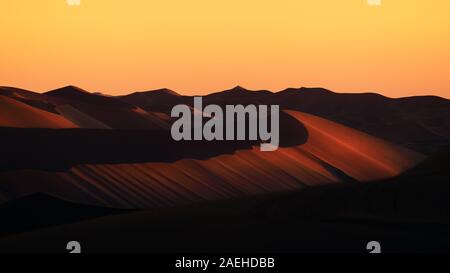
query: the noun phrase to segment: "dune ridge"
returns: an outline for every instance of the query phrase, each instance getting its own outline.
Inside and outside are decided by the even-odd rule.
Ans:
[[[53,129],[64,128],[78,128],[78,126],[69,120],[62,116],[33,107],[21,102],[2,95],[0,95],[0,126],[5,127],[30,128],[49,128]]]
[[[232,89],[203,96],[205,104],[257,104],[277,104],[282,108],[312,114],[347,126],[413,150],[429,155],[433,154],[443,147],[450,145],[450,122],[448,118],[450,111],[450,100],[433,96],[424,96],[400,98],[390,98],[374,93],[338,93],[322,88],[290,88],[276,92],[271,92],[266,90],[252,91],[239,86]],[[0,94],[6,96],[35,108],[57,114],[55,108],[67,105],[113,129],[138,130],[166,130],[171,121],[166,119],[171,111],[172,107],[178,104],[185,104],[192,106],[193,96],[184,96],[167,89],[132,93],[124,96],[109,96],[98,93],[91,93],[75,86],[68,86],[42,94],[12,87],[0,87]],[[41,122],[41,128],[46,128],[45,122]],[[167,117],[162,117],[157,113],[163,114]],[[92,124],[88,123],[90,129]]]
[[[69,120],[76,124],[81,128],[105,129],[110,129],[112,128],[84,113],[69,105],[63,105],[61,106],[57,106],[55,109],[62,115]]]

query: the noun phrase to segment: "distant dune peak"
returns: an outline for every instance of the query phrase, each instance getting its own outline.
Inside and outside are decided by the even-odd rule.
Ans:
[[[233,88],[228,91],[240,92],[244,92],[251,91],[239,85],[238,85]]]
[[[67,93],[78,93],[91,94],[91,93],[83,89],[73,85],[69,85],[67,86],[50,91],[45,94],[47,94],[52,95],[50,94]]]
[[[231,89],[220,91],[206,95],[205,97],[224,97],[229,99],[231,98],[238,99],[242,99],[246,97],[248,98],[251,97],[257,97],[262,95],[266,95],[273,94],[273,92],[266,90],[250,90],[239,85],[237,86],[236,86]]]
[[[235,93],[239,94],[240,93],[256,93],[260,92],[271,93],[273,92],[266,90],[251,90],[239,85],[237,85],[231,89],[223,91],[224,92]],[[221,93],[220,91],[219,93]]]
[[[301,92],[314,92],[318,93],[329,94],[334,93],[334,92],[325,88],[317,87],[302,87],[298,88],[290,87],[292,88],[288,88],[280,92],[296,93]]]
[[[80,107],[85,108],[85,105],[80,105],[80,103],[105,107],[114,107],[132,109],[135,107],[129,104],[122,101],[116,97],[112,97],[97,93],[92,93],[84,90],[75,86],[67,86],[62,88],[61,88],[45,93],[45,95],[58,98],[63,100],[64,102],[76,107],[76,108]]]
[[[146,94],[163,95],[168,95],[177,96],[181,96],[181,95],[174,91],[170,89],[166,88],[160,88],[162,89],[157,89],[148,91],[144,91],[136,92],[138,94]]]

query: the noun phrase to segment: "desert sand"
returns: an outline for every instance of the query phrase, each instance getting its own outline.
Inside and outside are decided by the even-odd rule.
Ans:
[[[395,176],[405,171],[421,161],[424,157],[418,153],[411,151],[342,125],[311,115],[290,110],[288,113],[304,125],[308,133],[307,142],[297,146],[281,148],[275,152],[262,152],[257,148],[239,150],[231,154],[218,155],[204,160],[186,158],[173,162],[155,162],[128,164],[87,164],[76,166],[65,172],[20,171],[2,173],[3,186],[20,195],[26,195],[35,192],[44,192],[79,202],[118,208],[147,208],[173,206],[198,202],[233,198],[275,192],[290,191],[312,186],[343,182],[366,182]],[[25,185],[31,176],[34,181],[33,186]]]
[[[5,127],[32,128],[77,128],[78,126],[62,116],[35,108],[16,100],[0,95],[0,126]]]

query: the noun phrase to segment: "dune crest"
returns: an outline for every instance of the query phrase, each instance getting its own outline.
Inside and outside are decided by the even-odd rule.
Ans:
[[[369,181],[382,179],[398,175],[412,167],[426,157],[421,154],[393,144],[362,132],[313,115],[295,111],[285,111],[304,124],[308,131],[309,137],[307,142],[301,149],[312,154],[321,160],[335,167],[359,181]]]
[[[62,116],[32,107],[26,104],[2,95],[0,95],[0,126],[5,127],[28,128],[49,128],[53,129],[62,128],[78,128],[78,126]]]

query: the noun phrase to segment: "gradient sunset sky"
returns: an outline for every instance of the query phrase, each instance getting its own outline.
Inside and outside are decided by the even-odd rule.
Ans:
[[[16,86],[37,91],[45,91],[70,84],[79,86],[90,91],[99,91],[111,94],[120,94],[166,87],[183,94],[204,94],[241,85],[250,89],[266,89],[277,91],[288,87],[319,86],[341,92],[377,92],[392,97],[431,94],[450,98],[450,0],[383,0],[381,6],[369,6],[366,0],[148,0],[82,0],[81,6],[69,6],[65,0],[1,0],[0,5],[0,85]]]

